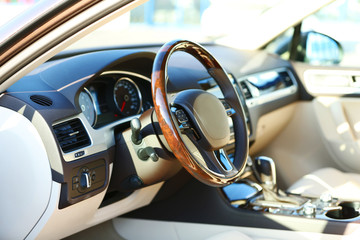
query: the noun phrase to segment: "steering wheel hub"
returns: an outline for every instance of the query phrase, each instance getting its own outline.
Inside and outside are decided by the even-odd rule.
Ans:
[[[200,137],[199,142],[200,146],[209,151],[214,150],[218,150],[226,146],[230,140],[230,129],[227,115],[221,101],[212,94],[201,90],[186,90],[179,93],[173,103],[182,107],[188,114],[191,120],[193,126],[199,135]]]

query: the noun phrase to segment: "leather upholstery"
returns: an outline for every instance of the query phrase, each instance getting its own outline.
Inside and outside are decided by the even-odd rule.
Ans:
[[[313,197],[319,197],[325,193],[330,193],[334,197],[338,198],[341,200],[355,200],[360,201],[360,174],[342,172],[336,169],[332,168],[323,168],[311,173],[304,176],[292,185],[287,191],[291,193],[301,194],[302,196]]]

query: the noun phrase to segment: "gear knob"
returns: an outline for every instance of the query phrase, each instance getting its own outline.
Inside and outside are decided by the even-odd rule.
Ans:
[[[263,156],[261,156],[256,158],[253,164],[257,174],[254,175],[258,178],[258,181],[263,185],[268,186],[268,188],[272,190],[276,190],[276,173],[275,164],[273,160],[271,158]]]

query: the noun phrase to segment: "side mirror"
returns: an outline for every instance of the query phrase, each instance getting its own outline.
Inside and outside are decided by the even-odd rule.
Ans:
[[[313,31],[309,31],[301,34],[301,38],[300,43],[305,51],[304,52],[304,57],[303,61],[315,65],[329,65],[338,64],[341,62],[343,55],[343,49],[340,43],[328,36],[324,34]]]

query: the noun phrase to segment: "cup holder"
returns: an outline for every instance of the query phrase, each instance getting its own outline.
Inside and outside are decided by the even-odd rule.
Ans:
[[[338,205],[342,207],[342,209],[330,210],[325,214],[328,217],[334,219],[349,219],[357,217],[360,215],[359,211],[360,207],[360,202],[343,202]]]

